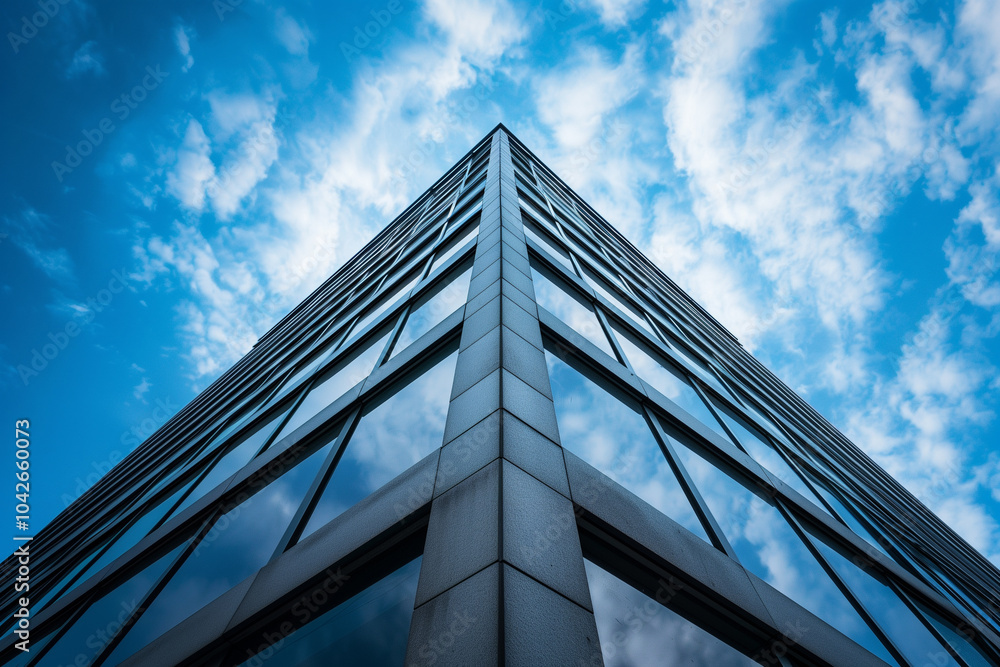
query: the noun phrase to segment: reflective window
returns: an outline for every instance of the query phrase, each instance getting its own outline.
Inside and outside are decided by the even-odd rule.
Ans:
[[[317,379],[308,389],[305,397],[298,406],[291,417],[275,438],[277,442],[316,415],[349,390],[368,377],[384,348],[389,333],[387,329],[368,343],[363,344],[321,375]]]
[[[977,633],[973,627],[963,624],[960,628],[942,618],[924,605],[918,602],[919,607],[924,615],[955,651],[972,667],[990,667],[994,665],[979,648],[974,645],[973,640]]]
[[[278,643],[261,651],[258,655],[242,663],[241,667],[256,667],[263,662],[288,667],[304,667],[320,664],[369,665],[402,665],[405,657],[421,559],[418,558],[286,636]],[[232,661],[246,657],[245,653],[232,657]]]
[[[585,565],[603,659],[604,667],[660,667],[664,665],[701,665],[717,667],[753,667],[758,664],[691,622],[625,583],[587,559]],[[658,597],[668,597],[671,591],[662,591]]]
[[[414,272],[408,281],[395,290],[364,316],[360,320],[353,329],[352,335],[360,333],[369,325],[393,305],[408,294],[416,284],[419,278],[419,272]]]
[[[444,249],[440,250],[431,267],[429,274],[431,274],[443,265],[457,253],[465,247],[471,240],[477,236],[479,229],[478,221],[477,223],[469,225],[466,229],[453,236],[453,240],[449,241]]]
[[[610,343],[595,313],[589,304],[561,279],[542,268],[538,268],[532,263],[532,275],[534,289],[538,305],[546,309],[586,339],[610,356],[616,358]]]
[[[623,396],[615,396],[547,350],[546,355],[560,436],[563,446],[662,512],[707,541],[707,535],[674,473],[667,462],[639,406]]]
[[[304,538],[440,447],[442,443],[458,351],[453,351],[445,358],[380,404],[367,406],[355,431],[350,435],[342,456],[309,516],[300,538]]]
[[[286,463],[279,456],[269,469],[271,476],[280,475],[256,494],[236,505],[218,518],[113,652],[109,664],[115,664],[138,650],[255,572],[268,561],[332,446],[332,441],[296,464],[290,456]],[[254,488],[267,481],[262,479],[250,488]]]
[[[885,549],[879,542],[857,519],[844,503],[843,503],[820,482],[814,482],[819,492],[848,527],[856,534],[861,537],[884,554],[890,556]]]
[[[111,546],[97,559],[87,569],[75,583],[74,586],[87,580],[141,541],[160,521],[177,500],[189,486],[191,482],[189,481],[161,500],[123,532],[115,538]]]
[[[826,573],[779,511],[766,496],[763,490],[746,486],[691,449],[683,441],[675,440],[676,450],[742,565],[781,592],[890,664],[897,664],[885,648]]]
[[[635,337],[613,325],[613,329],[618,341],[637,376],[644,380],[661,393],[729,442],[728,435],[684,374],[672,364],[661,357]]]
[[[730,394],[721,384],[715,374],[708,365],[694,353],[689,350],[686,346],[669,337],[668,343],[673,350],[686,362],[688,367],[699,377],[711,385],[722,394],[727,395]]]
[[[802,479],[776,450],[765,435],[732,410],[719,402],[714,402],[719,414],[736,436],[738,443],[756,462],[790,486],[808,500],[814,503],[821,510],[823,506]]]
[[[393,347],[392,356],[403,350],[466,303],[472,268],[471,264],[459,274],[444,278],[427,294],[422,297],[414,304],[396,343]]]
[[[523,225],[525,234],[550,255],[555,260],[561,264],[571,273],[576,274],[569,255],[563,248],[550,241],[547,235],[535,226],[529,219],[525,219]]]
[[[141,603],[149,591],[178,555],[183,546],[179,546],[170,553],[160,558],[101,598],[91,603],[85,611],[35,664],[41,667],[82,664],[87,666],[99,651],[105,647]]]
[[[932,664],[941,667],[958,665],[925,626],[910,610],[891,588],[881,575],[870,566],[865,570],[858,565],[867,565],[863,556],[853,562],[822,540],[815,537],[813,542],[869,613],[907,659],[914,665]]]
[[[332,338],[318,351],[293,375],[288,380],[284,382],[280,393],[287,389],[296,385],[301,379],[310,375],[320,364],[328,359],[341,335]]]
[[[585,265],[582,267],[585,278],[592,288],[623,313],[651,334],[654,334],[646,321],[645,317],[640,312],[620,298],[605,283],[597,274]]]
[[[197,485],[178,507],[172,512],[171,516],[175,516],[202,497],[243,467],[261,450],[287,413],[287,409],[281,411],[247,436],[241,441],[232,445],[212,467]]]

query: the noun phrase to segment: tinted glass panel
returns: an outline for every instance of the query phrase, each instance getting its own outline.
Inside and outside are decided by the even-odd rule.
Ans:
[[[310,515],[300,539],[310,534],[441,446],[458,352],[453,352],[431,369],[401,389],[381,404],[369,407],[347,442],[343,455]]]
[[[972,667],[990,667],[994,665],[985,655],[982,651],[973,644],[974,639],[977,633],[975,629],[966,623],[960,628],[947,621],[923,605],[918,603],[924,615],[957,653]]]
[[[857,519],[840,500],[820,483],[816,483],[816,487],[825,500],[829,503],[850,529],[884,554],[888,556],[888,553],[879,542]]]
[[[141,603],[144,597],[177,556],[183,547],[179,546],[147,567],[89,606],[82,616],[77,619],[61,638],[54,643],[37,664],[43,667],[80,664],[87,665],[98,651],[103,649],[121,626]]]
[[[316,474],[321,463],[332,447],[332,441],[284,473],[282,469],[294,463],[290,460],[282,465],[280,456],[269,470],[278,477],[259,492],[232,508],[217,520],[115,650],[109,664],[115,664],[138,650],[252,574],[268,561]]]
[[[79,584],[98,572],[134,546],[155,527],[190,484],[188,482],[162,500],[117,537],[111,547],[95,561],[73,585]]]
[[[563,446],[662,512],[707,541],[707,536],[644,417],[640,414],[638,405],[619,399],[547,350],[546,355],[560,436]]]
[[[205,495],[209,490],[213,489],[247,464],[266,443],[288,411],[283,410],[238,443],[232,446],[212,468],[173,513],[175,515]]]
[[[368,377],[384,348],[388,334],[387,330],[370,343],[361,347],[321,375],[309,389],[307,394],[275,439],[275,443],[296,429],[343,395],[347,391]]]
[[[617,578],[588,560],[585,565],[605,667],[661,667],[665,665],[699,665],[718,667],[755,667],[758,663],[743,655],[720,640]]]
[[[421,560],[418,558],[341,604],[284,637],[280,644],[243,663],[241,667],[256,667],[262,663],[291,667],[304,667],[323,664],[364,665],[403,665],[405,656]]]
[[[438,254],[432,265],[429,273],[433,273],[467,245],[478,233],[479,229],[478,224],[472,224],[462,231],[453,240],[448,241],[445,249],[438,251]]]
[[[752,490],[692,450],[679,440],[675,440],[677,452],[742,564],[753,573],[888,663],[896,664],[886,649],[836,586],[781,514],[759,488]]]
[[[622,313],[631,318],[633,322],[641,326],[650,333],[653,333],[642,314],[614,293],[596,273],[585,266],[583,268],[584,276],[591,287],[613,305],[619,309]]]
[[[448,279],[434,287],[431,293],[421,298],[414,306],[414,310],[410,313],[397,341],[393,348],[392,356],[403,350],[466,303],[472,268],[470,264],[463,272]]]
[[[419,277],[419,273],[414,273],[408,281],[394,291],[363,317],[354,328],[352,335],[362,332],[371,323],[398,301],[409,293],[416,284]]]
[[[538,305],[546,309],[586,339],[610,356],[616,358],[609,341],[593,309],[576,292],[562,281],[544,269],[538,269],[532,264],[533,285]]]
[[[685,375],[668,361],[662,359],[635,337],[617,328],[613,326],[615,334],[636,374],[661,393],[729,442],[729,437]]]
[[[565,267],[569,273],[576,274],[569,255],[562,247],[557,245],[549,239],[550,238],[528,220],[524,219],[524,232],[530,238],[554,259]]]
[[[758,463],[794,489],[822,510],[823,506],[798,474],[791,467],[774,448],[766,436],[738,415],[722,404],[716,403],[719,414],[734,433],[743,449]]]
[[[870,568],[866,571],[821,540],[813,539],[820,551],[883,630],[912,664],[923,665],[928,663],[942,667],[958,665],[923,624],[899,598],[880,575]],[[864,563],[863,557],[858,557],[859,562]]]

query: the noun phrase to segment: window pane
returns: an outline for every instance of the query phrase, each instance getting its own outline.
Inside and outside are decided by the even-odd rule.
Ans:
[[[127,529],[114,539],[112,546],[93,563],[75,583],[73,587],[91,577],[141,541],[154,527],[188,487],[191,482],[187,482],[148,511]]]
[[[311,512],[300,539],[304,538],[440,447],[442,442],[458,351],[453,351],[447,357],[382,403],[368,408],[348,441],[342,457]]]
[[[585,278],[592,288],[623,313],[627,316],[631,318],[634,323],[639,325],[651,334],[653,333],[646,321],[645,317],[633,307],[627,304],[613,292],[597,274],[584,265],[583,270]]]
[[[280,475],[257,493],[234,507],[217,519],[211,528],[113,652],[108,664],[115,664],[132,654],[252,574],[268,561],[332,445],[332,441],[313,453],[296,465],[291,461],[281,464],[282,458],[275,459],[271,469],[273,475]],[[295,465],[286,472],[281,469],[290,465]]]
[[[699,627],[587,560],[585,565],[605,667],[660,667],[664,665],[701,665],[717,667],[753,667],[758,664]]]
[[[688,447],[683,441],[675,440],[677,452],[743,566],[796,602],[890,664],[897,664],[871,630],[825,572],[781,514],[764,495],[762,490],[749,488]]]
[[[308,388],[308,393],[296,409],[294,413],[275,438],[275,443],[292,432],[332,403],[350,389],[368,377],[384,348],[389,332],[385,331],[369,344],[360,348],[326,371]]]
[[[290,667],[304,667],[321,664],[366,665],[400,665],[404,662],[421,560],[418,558],[358,594],[284,637],[279,643],[266,650],[266,663]],[[255,667],[263,662],[261,657],[254,657],[242,663],[241,667]],[[232,662],[247,655],[233,656]]]
[[[888,553],[875,537],[867,530],[838,498],[826,488],[822,482],[816,482],[816,487],[825,500],[830,504],[838,515],[842,518],[844,523],[856,534],[864,539],[870,544],[889,557]]]
[[[478,234],[479,228],[478,222],[468,226],[465,230],[459,232],[458,236],[449,241],[444,249],[438,251],[438,255],[432,265],[428,275],[435,271],[444,264],[463,248]]]
[[[924,614],[953,649],[972,667],[990,667],[994,664],[987,658],[983,652],[971,642],[977,632],[970,625],[964,625],[961,630],[935,613],[919,602],[917,603]]]
[[[247,436],[240,442],[231,446],[218,462],[214,464],[208,473],[174,513],[175,515],[227,479],[243,467],[258,453],[274,432],[278,424],[284,417],[287,411],[283,410]]]
[[[729,442],[729,437],[685,375],[668,361],[664,360],[635,337],[613,326],[615,334],[636,374],[654,388]]]
[[[363,317],[353,329],[352,336],[361,332],[370,324],[393,305],[409,293],[416,284],[419,278],[419,272],[414,272],[408,281],[391,293]]]
[[[931,664],[941,667],[958,665],[919,619],[915,616],[878,573],[871,569],[866,571],[818,538],[813,540],[823,555],[883,630],[912,664],[917,665]]]
[[[533,285],[538,305],[546,309],[611,357],[616,357],[599,321],[591,306],[570,287],[560,279],[543,269],[538,269],[532,264]]]
[[[528,219],[524,219],[524,228],[525,234],[550,255],[555,260],[561,264],[571,273],[575,274],[575,270],[572,264],[569,254],[560,246],[555,245],[551,240]]]
[[[663,454],[645,418],[638,412],[639,406],[626,404],[547,350],[546,355],[560,436],[564,447],[703,539],[708,540],[706,533]]]
[[[171,552],[157,560],[110,592],[91,604],[86,610],[36,664],[42,667],[61,665],[88,664],[97,653],[104,648],[120,627],[130,616],[148,592],[177,556],[184,546],[179,546]]]
[[[720,415],[736,436],[741,446],[756,462],[790,486],[822,510],[823,505],[798,474],[791,467],[774,448],[766,436],[729,408],[717,401],[715,405]]]
[[[403,350],[466,303],[472,268],[471,263],[462,273],[445,279],[432,289],[431,293],[421,298],[414,306],[398,339],[393,348],[392,356]]]

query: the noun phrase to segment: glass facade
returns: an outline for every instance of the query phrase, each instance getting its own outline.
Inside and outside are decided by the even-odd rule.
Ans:
[[[1000,665],[1000,573],[742,348],[736,340],[500,125],[259,341],[254,348],[49,525],[32,543],[32,653],[22,654],[11,631],[0,645],[0,663],[17,665],[274,664],[468,665],[533,664],[632,666],[659,665]],[[19,600],[9,591],[3,601],[11,630]],[[1,565],[11,579],[19,564],[12,556]]]

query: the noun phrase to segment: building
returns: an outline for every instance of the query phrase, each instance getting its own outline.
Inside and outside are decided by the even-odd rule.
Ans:
[[[498,126],[352,259],[260,339],[256,347],[51,523],[32,543],[31,653],[13,647],[10,588],[1,658],[15,665],[316,665],[882,665],[1000,665],[1000,573],[757,361],[722,327],[553,174],[502,126]],[[18,563],[9,557],[2,566],[11,582]]]

